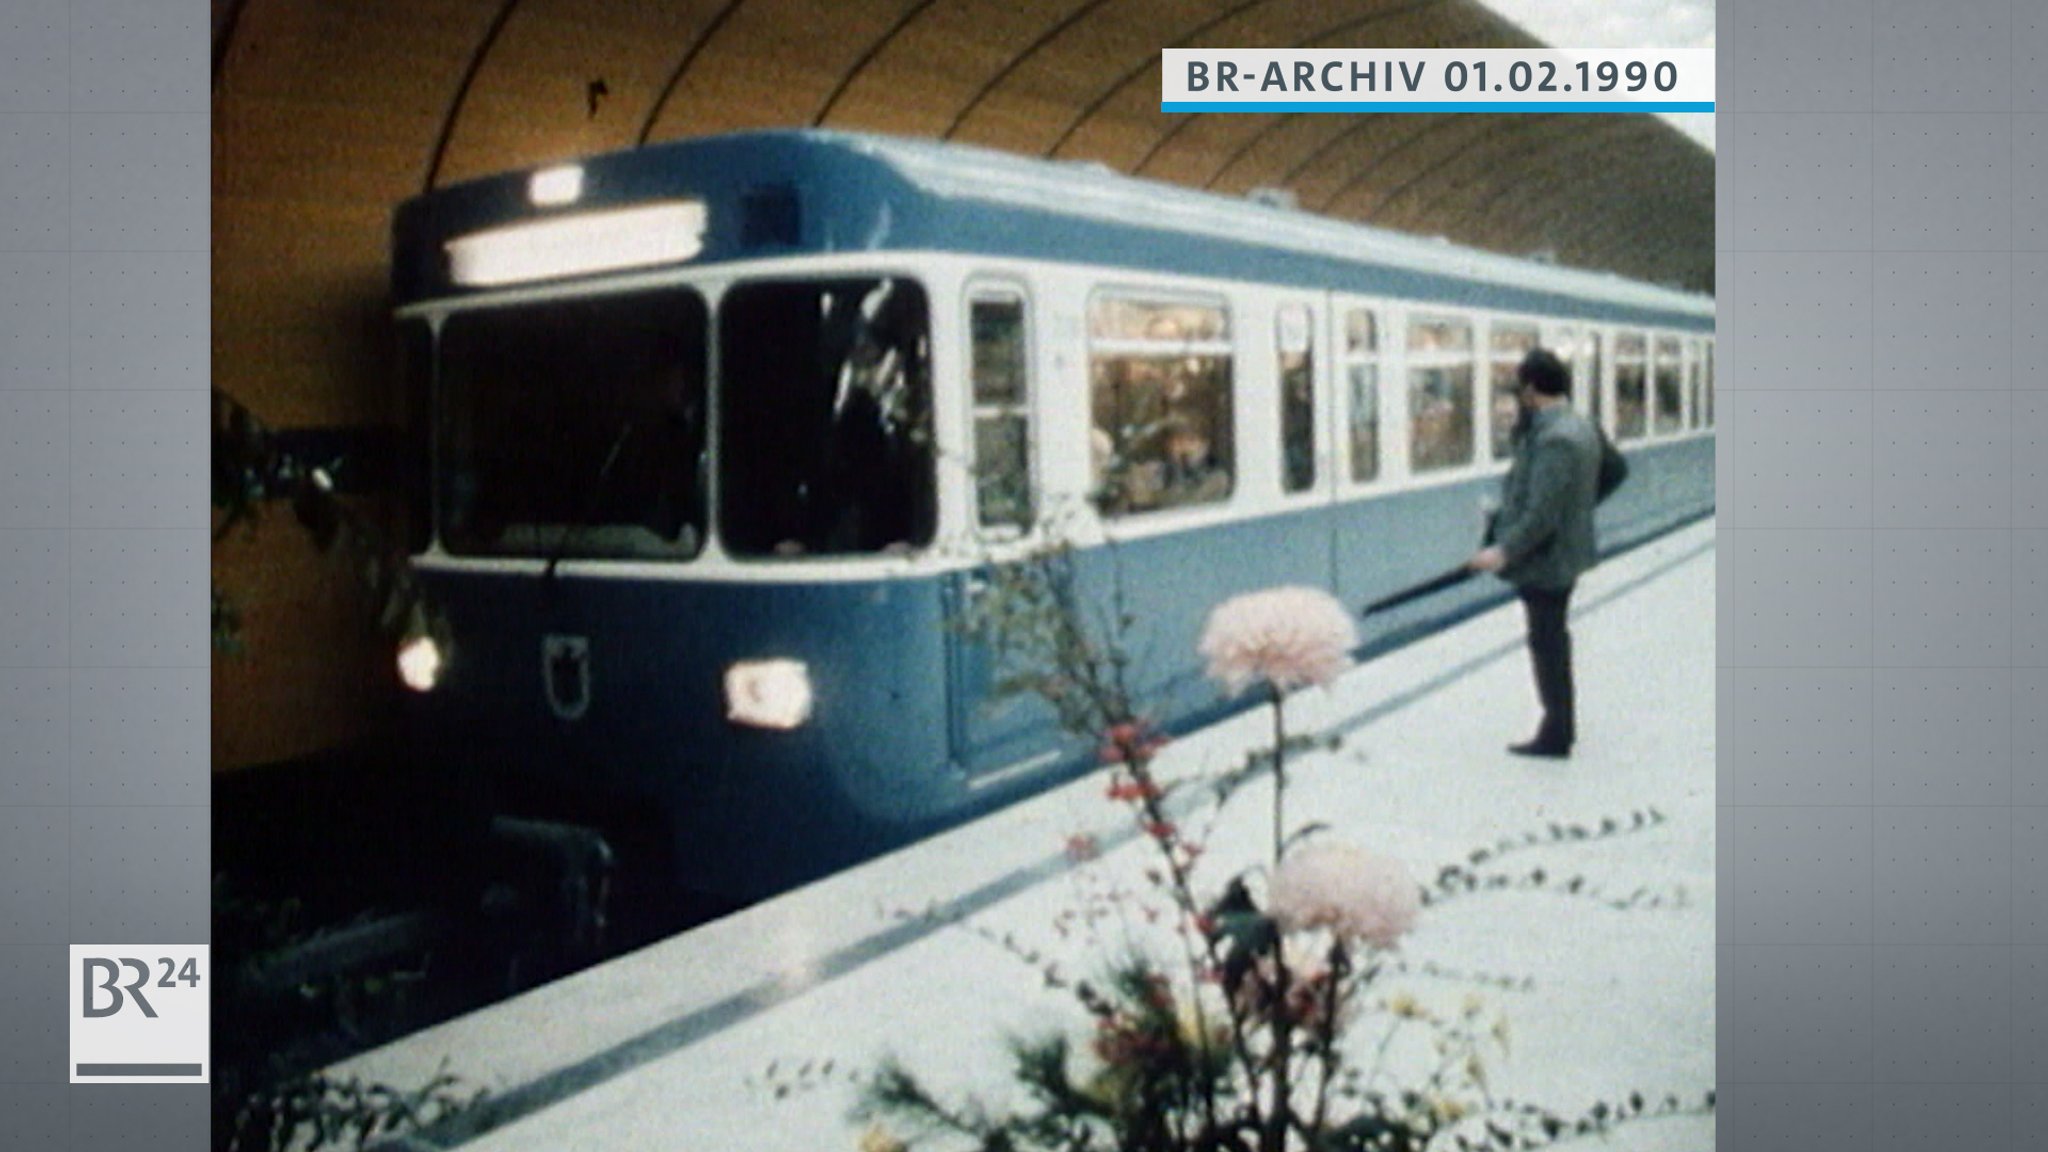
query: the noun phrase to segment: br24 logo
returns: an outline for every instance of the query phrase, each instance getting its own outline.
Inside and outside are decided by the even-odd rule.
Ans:
[[[82,961],[84,986],[83,1015],[87,1018],[111,1017],[122,1011],[125,1001],[123,991],[148,1018],[157,1018],[157,1013],[145,997],[143,990],[149,983],[152,967],[142,959],[126,958],[85,957]],[[181,970],[168,958],[160,958],[156,961],[164,969],[156,988],[176,990],[181,979],[188,988],[199,985],[200,978],[195,959],[187,958]],[[116,985],[124,968],[135,973],[134,981],[124,985]],[[104,991],[110,995],[111,1001],[104,1007],[98,1006],[96,993]],[[104,980],[95,984],[95,971],[104,974]]]

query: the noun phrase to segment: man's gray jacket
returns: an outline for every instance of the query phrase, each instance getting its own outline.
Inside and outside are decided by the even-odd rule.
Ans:
[[[1593,425],[1564,402],[1535,411],[1519,441],[1503,487],[1502,504],[1494,523],[1494,544],[1504,551],[1507,562],[1498,575],[1517,586],[1553,590],[1569,588],[1596,560],[1594,514],[1601,450],[1598,434]]]

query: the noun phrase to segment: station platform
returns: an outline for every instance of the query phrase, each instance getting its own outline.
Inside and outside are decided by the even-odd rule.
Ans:
[[[1043,968],[1093,977],[1128,947],[1171,940],[1143,911],[1166,906],[1144,877],[1156,858],[1097,774],[854,869],[327,1069],[328,1075],[411,1088],[445,1072],[490,1094],[479,1107],[387,1147],[505,1152],[860,1149],[869,1124],[851,1118],[858,1076],[894,1055],[945,1099],[1012,1100],[1007,1040],[1057,1031],[1082,1039],[1089,1022],[1070,992],[1048,988]],[[1527,987],[1481,986],[1422,972],[1383,984],[1454,1006],[1475,992],[1511,1026],[1510,1051],[1486,1068],[1490,1092],[1572,1113],[1601,1099],[1699,1097],[1714,1085],[1715,531],[1705,520],[1610,560],[1583,579],[1572,612],[1582,742],[1569,762],[1511,757],[1504,745],[1529,736],[1537,715],[1518,607],[1512,603],[1354,669],[1333,685],[1289,700],[1288,731],[1339,733],[1340,746],[1289,759],[1288,819],[1327,823],[1335,836],[1404,861],[1419,880],[1499,839],[1654,809],[1666,819],[1643,833],[1518,852],[1512,870],[1581,876],[1611,895],[1646,890],[1676,902],[1626,911],[1547,890],[1482,893],[1429,908],[1400,948],[1409,965],[1527,979]],[[1243,789],[1208,830],[1198,883],[1213,894],[1229,876],[1270,854],[1270,787],[1264,781]],[[1168,746],[1156,768],[1166,778],[1228,771],[1271,738],[1271,713],[1258,708]],[[1625,1125],[1601,1146],[1638,1152],[1713,1148],[1714,1118],[1692,1115]]]

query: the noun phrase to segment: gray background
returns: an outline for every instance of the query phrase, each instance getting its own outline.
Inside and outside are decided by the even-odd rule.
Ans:
[[[1722,1147],[1743,1152],[2043,1147],[2039,1115],[2048,1102],[2048,576],[2048,205],[2048,5],[2038,0],[1720,0],[1717,257],[1723,391],[1719,453],[1719,1065]]]
[[[2048,420],[2048,66],[2048,7],[2037,0],[1720,0],[1718,245],[1721,285],[1719,1042],[1723,1147],[1744,1152],[2033,1147],[2048,1084],[2048,700]],[[0,0],[0,1038],[0,1148],[207,1148],[206,1091],[195,1087],[71,1087],[65,1083],[65,944],[207,939],[206,413],[208,16],[199,5],[173,20],[168,0]]]
[[[209,15],[204,5],[151,0],[0,0],[0,1149],[206,1149],[209,1101],[202,1086],[68,1086],[65,979],[69,943],[176,943],[208,940],[208,586],[207,438],[209,231]]]

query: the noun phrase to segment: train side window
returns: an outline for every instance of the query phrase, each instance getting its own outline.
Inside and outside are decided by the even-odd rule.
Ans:
[[[1276,314],[1275,334],[1281,426],[1281,448],[1283,492],[1296,493],[1309,489],[1315,484],[1316,458],[1313,325],[1310,311],[1302,305],[1287,305]]]
[[[1474,352],[1472,322],[1466,319],[1421,315],[1411,318],[1408,329],[1408,385],[1410,420],[1410,462],[1416,473],[1463,466],[1472,462],[1474,422]]]
[[[1234,448],[1231,328],[1227,308],[1221,301],[1156,298],[1124,294],[1101,294],[1090,305],[1091,454],[1095,500],[1104,515],[1116,517],[1225,501],[1234,487]]]
[[[1570,392],[1568,397],[1575,409],[1583,414],[1587,411],[1585,391],[1582,386],[1583,376],[1582,354],[1583,334],[1576,328],[1563,327],[1546,329],[1546,338],[1548,342],[1542,345],[1557,355],[1566,366],[1570,374]]]
[[[1703,346],[1699,340],[1688,341],[1688,357],[1686,366],[1688,406],[1687,426],[1692,429],[1701,428],[1703,419]]]
[[[1574,385],[1588,390],[1589,396],[1589,410],[1592,421],[1598,427],[1607,428],[1605,409],[1605,391],[1603,387],[1603,334],[1599,332],[1588,332],[1585,339],[1582,368]]]
[[[1681,343],[1677,337],[1659,336],[1655,344],[1655,406],[1654,431],[1660,435],[1675,433],[1682,427]]]
[[[1615,438],[1619,440],[1641,439],[1647,432],[1646,389],[1646,337],[1638,331],[1619,334],[1616,340],[1616,390]]]
[[[1515,323],[1496,323],[1490,329],[1490,423],[1492,459],[1500,460],[1508,459],[1513,453],[1512,437],[1520,412],[1517,396],[1517,372],[1524,357],[1538,346],[1538,333],[1535,326]]]
[[[1374,312],[1358,308],[1346,313],[1344,363],[1349,390],[1350,475],[1354,482],[1374,481],[1380,472],[1379,363],[1378,326]]]
[[[1715,423],[1715,342],[1709,339],[1705,344],[1704,394],[1705,405],[1704,414],[1704,426],[1712,428]]]
[[[938,509],[932,429],[929,307],[923,287],[908,278],[856,274],[834,279],[745,281],[727,292],[719,309],[720,358],[723,369],[719,440],[720,532],[733,556],[786,558],[908,552],[932,542]]]
[[[1012,292],[984,291],[970,300],[971,362],[977,516],[982,527],[1027,529],[1033,520],[1034,510],[1031,476],[1030,390],[1026,305],[1022,297]]]
[[[1570,399],[1574,407],[1595,424],[1599,422],[1602,405],[1598,368],[1598,333],[1573,327],[1558,328],[1551,337],[1555,342],[1550,348],[1566,365],[1570,374]]]

